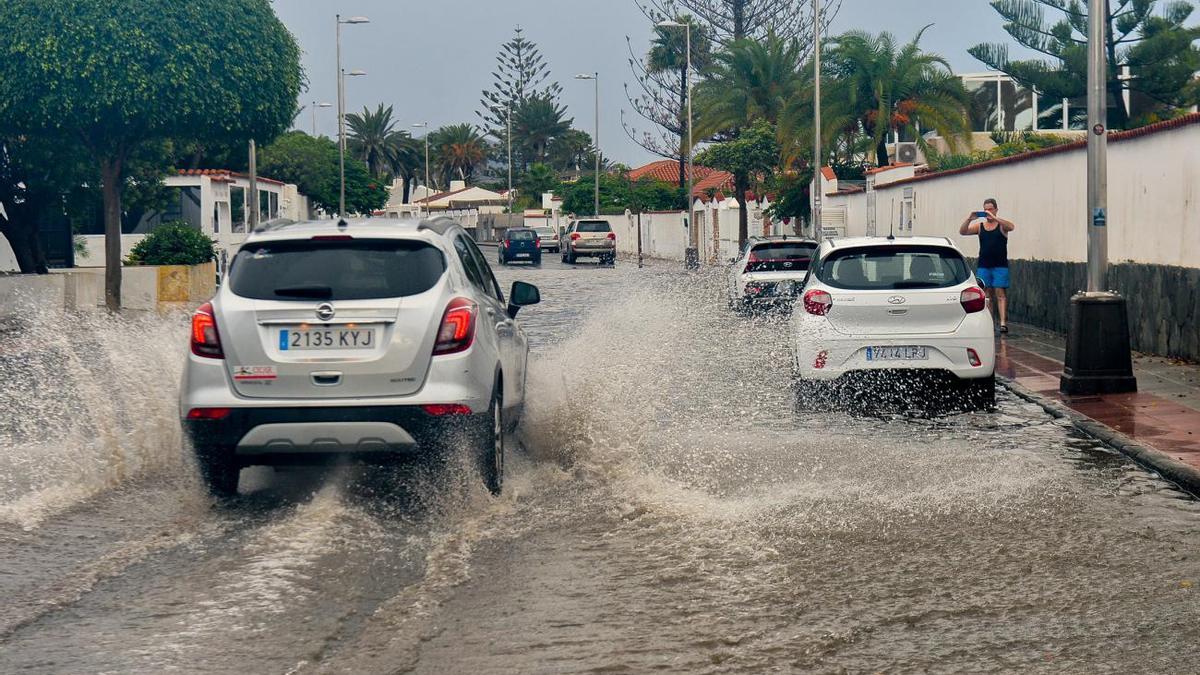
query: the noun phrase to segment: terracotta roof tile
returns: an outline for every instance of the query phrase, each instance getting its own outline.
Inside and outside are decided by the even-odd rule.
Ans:
[[[224,169],[180,169],[176,174],[180,176],[207,176],[214,180],[229,182],[234,178],[249,179],[249,175]],[[258,176],[257,181],[280,185],[284,185],[283,182],[269,178]]]

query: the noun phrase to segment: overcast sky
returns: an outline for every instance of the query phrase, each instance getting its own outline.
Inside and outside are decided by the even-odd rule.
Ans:
[[[405,125],[428,120],[432,127],[463,122],[476,123],[481,91],[489,85],[499,46],[512,37],[515,26],[524,27],[526,37],[538,44],[551,68],[551,77],[564,87],[563,101],[578,128],[593,132],[593,83],[573,80],[575,73],[599,71],[601,104],[600,145],[610,158],[634,167],[654,159],[627,137],[620,124],[621,111],[630,109],[623,89],[626,82],[634,83],[627,60],[626,35],[643,52],[653,31],[632,0],[334,0],[274,0],[277,13],[299,40],[310,89],[301,99],[307,107],[313,100],[336,103],[335,14],[369,17],[371,24],[343,26],[343,64],[346,70],[363,69],[368,76],[347,79],[347,110],[353,111],[383,103],[395,106],[395,116]],[[926,24],[933,23],[921,44],[947,58],[957,72],[977,72],[985,68],[965,52],[980,41],[1008,41],[999,17],[984,0],[845,0],[832,30],[890,31],[905,40]],[[337,116],[333,108],[318,110],[318,133],[334,135]],[[311,107],[300,118],[301,127],[311,131]]]

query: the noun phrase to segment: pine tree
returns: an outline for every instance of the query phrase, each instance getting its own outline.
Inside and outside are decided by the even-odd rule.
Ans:
[[[525,100],[535,97],[556,101],[563,91],[557,82],[548,83],[549,67],[536,44],[524,38],[522,28],[518,26],[512,39],[501,46],[497,59],[497,66],[493,73],[493,85],[491,89],[483,91],[480,103],[481,107],[476,113],[481,119],[488,135],[506,142],[509,110],[516,111]]]

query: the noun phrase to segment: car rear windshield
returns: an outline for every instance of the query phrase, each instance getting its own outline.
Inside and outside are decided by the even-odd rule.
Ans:
[[[536,228],[535,231],[537,233],[541,236],[554,236],[554,229],[547,227],[543,228]]]
[[[604,233],[611,232],[611,227],[607,221],[582,221],[578,223],[577,231],[579,232],[598,233]]]
[[[804,271],[809,268],[816,249],[816,243],[794,242],[774,242],[755,246],[751,249],[746,271],[752,272],[765,271]]]
[[[507,234],[507,238],[511,241],[531,241],[537,238],[537,236],[533,230],[519,230],[517,231],[509,231]]]
[[[433,288],[446,270],[445,258],[440,250],[424,242],[408,240],[353,240],[337,241],[300,240],[246,244],[235,256],[230,272],[229,282],[234,293],[242,297],[264,300],[359,300],[402,297],[420,294]]]
[[[858,290],[934,289],[956,286],[969,279],[970,273],[962,254],[950,248],[931,246],[889,246],[874,248],[856,248],[843,251],[834,251],[821,262],[816,273],[818,279],[835,288]]]

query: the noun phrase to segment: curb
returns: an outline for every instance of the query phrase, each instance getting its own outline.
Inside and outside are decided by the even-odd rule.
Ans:
[[[1168,481],[1193,497],[1200,498],[1200,468],[1178,461],[1161,451],[1138,443],[1124,434],[1052,400],[1035,393],[1007,378],[998,376],[997,381],[1018,397],[1042,407],[1047,413],[1056,418],[1068,420],[1081,432],[1109,446],[1133,460],[1136,464]]]

